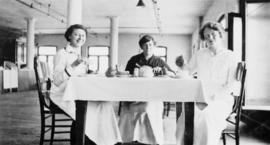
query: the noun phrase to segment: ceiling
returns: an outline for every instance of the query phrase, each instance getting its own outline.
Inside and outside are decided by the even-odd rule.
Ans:
[[[249,3],[247,6],[247,14],[248,18],[251,18],[264,19],[269,21],[270,19],[270,2],[267,2],[263,3]]]
[[[199,24],[199,17],[204,15],[213,2],[213,0],[143,0],[146,6],[141,8],[136,7],[138,0],[83,0],[82,24],[88,27],[91,33],[109,33],[110,27],[110,23],[109,16],[119,16],[119,33],[155,33],[178,34],[191,34]],[[11,31],[14,33],[21,33],[22,31],[26,32],[27,25],[26,18],[35,18],[36,20],[35,27],[36,33],[53,33],[51,34],[62,33],[65,31],[66,27],[67,6],[68,0],[0,0],[0,31]],[[30,7],[31,4],[33,8]]]

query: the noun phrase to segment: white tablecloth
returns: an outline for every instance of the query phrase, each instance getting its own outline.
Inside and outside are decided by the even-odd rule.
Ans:
[[[189,79],[185,80],[181,79],[167,78],[160,77],[150,78],[121,77],[108,78],[104,77],[94,76],[84,76],[82,77],[71,77],[67,82],[62,99],[68,102],[73,102],[74,100],[95,101],[160,101],[183,102],[201,102],[205,103],[204,94],[201,81],[197,80]],[[82,137],[85,135],[81,135],[81,130],[77,128],[78,140],[78,144],[82,144]],[[78,120],[78,126],[84,122],[89,122],[89,115],[86,114],[86,120]],[[69,114],[75,113],[75,109],[72,104],[70,107],[64,109],[69,110]],[[79,113],[77,117],[81,118],[81,117],[85,115]],[[86,124],[86,135],[88,132],[87,130],[88,128]],[[189,140],[193,138],[192,135]],[[186,130],[189,131],[190,129]],[[185,137],[188,138],[188,136]]]
[[[116,77],[112,78],[100,77],[85,76],[83,77],[71,77],[67,83],[64,93],[63,99],[68,101],[73,100],[81,100],[104,101],[169,101],[176,102],[174,101],[183,102],[206,102],[204,98],[203,92],[202,85],[201,81],[192,79],[182,80],[184,79],[164,78],[160,77],[152,78],[145,78],[123,77]]]

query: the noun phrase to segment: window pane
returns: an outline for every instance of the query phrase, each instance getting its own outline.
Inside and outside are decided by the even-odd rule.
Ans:
[[[109,55],[109,48],[107,47],[89,47],[89,55]]]
[[[166,47],[156,47],[156,49],[154,49],[154,54],[157,56],[166,56]]]
[[[50,72],[50,74],[52,74],[54,65],[53,66],[53,62],[54,56],[48,56],[48,64]]]
[[[240,18],[234,18],[233,31],[233,50],[236,56],[238,61],[240,62],[242,59],[242,18],[238,17]]]
[[[39,60],[43,62],[47,62],[47,59],[46,58],[48,57],[44,56],[39,56]]]
[[[91,70],[96,71],[98,67],[98,61],[97,56],[90,56],[89,59],[90,63],[89,68]]]
[[[56,47],[54,46],[40,46],[38,50],[39,51],[38,54],[41,55],[55,55],[56,53]]]
[[[105,73],[108,68],[108,57],[106,56],[101,56],[100,58],[99,71],[101,73]]]

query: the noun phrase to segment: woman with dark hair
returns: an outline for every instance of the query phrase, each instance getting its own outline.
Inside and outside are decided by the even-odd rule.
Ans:
[[[194,54],[187,66],[187,67],[191,73],[197,73],[197,78],[202,81],[203,86],[204,90],[204,94],[207,104],[196,104],[194,111],[194,141],[193,145],[217,145],[220,139],[222,130],[226,128],[226,119],[232,111],[233,102],[234,98],[231,94],[233,92],[233,88],[236,82],[236,74],[237,62],[233,53],[233,52],[225,48],[223,44],[224,29],[219,23],[213,22],[209,22],[204,25],[200,31],[200,38],[206,42],[206,48],[201,48],[198,52]],[[184,110],[177,122],[177,130],[176,135],[177,141],[177,145],[182,145],[184,144],[183,140],[185,124],[184,115]]]
[[[123,142],[133,142],[131,141],[139,142],[145,144],[158,144],[162,145],[164,137],[163,136],[163,120],[162,116],[163,112],[163,103],[158,101],[152,101],[148,102],[123,102],[122,110],[120,115],[119,126],[122,136]],[[132,57],[131,57],[126,66],[126,71],[130,71],[128,72],[133,75],[135,67],[136,68],[140,69],[139,77],[141,75],[145,77],[153,77],[154,74],[165,74],[166,69],[174,74],[174,72],[168,65],[168,64],[159,57],[154,55],[155,43],[154,38],[149,35],[144,35],[139,41],[139,45],[143,52]]]
[[[67,82],[71,76],[77,76],[82,75],[87,73],[88,60],[81,57],[81,48],[85,43],[87,36],[87,30],[83,25],[76,24],[69,27],[65,33],[65,37],[68,42],[65,48],[59,50],[56,55],[54,59],[54,63],[53,82],[51,90],[51,97],[52,101],[62,109],[69,115],[75,120],[75,102],[63,100],[63,93]],[[86,144],[111,145],[121,142],[121,137],[116,118],[111,102],[99,102],[89,101],[87,107],[86,121],[85,134],[90,139],[86,139]],[[72,144],[74,140],[74,136],[71,135]],[[74,131],[71,133],[74,135]],[[74,130],[74,127],[71,129]]]

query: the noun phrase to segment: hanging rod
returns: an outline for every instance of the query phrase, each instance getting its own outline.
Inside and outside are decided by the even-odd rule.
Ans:
[[[37,10],[37,11],[47,15],[48,16],[53,18],[61,22],[62,23],[64,23],[67,24],[65,15],[62,14],[51,8],[51,4],[46,5],[42,3],[35,0],[30,0],[32,1],[28,3],[24,0],[15,0],[18,2],[33,9]]]
[[[152,1],[154,12],[155,17],[156,21],[157,28],[160,34],[161,32],[162,34],[162,30],[163,31],[161,26],[162,24],[160,13],[160,6],[158,5],[158,1],[156,0],[152,0]]]

